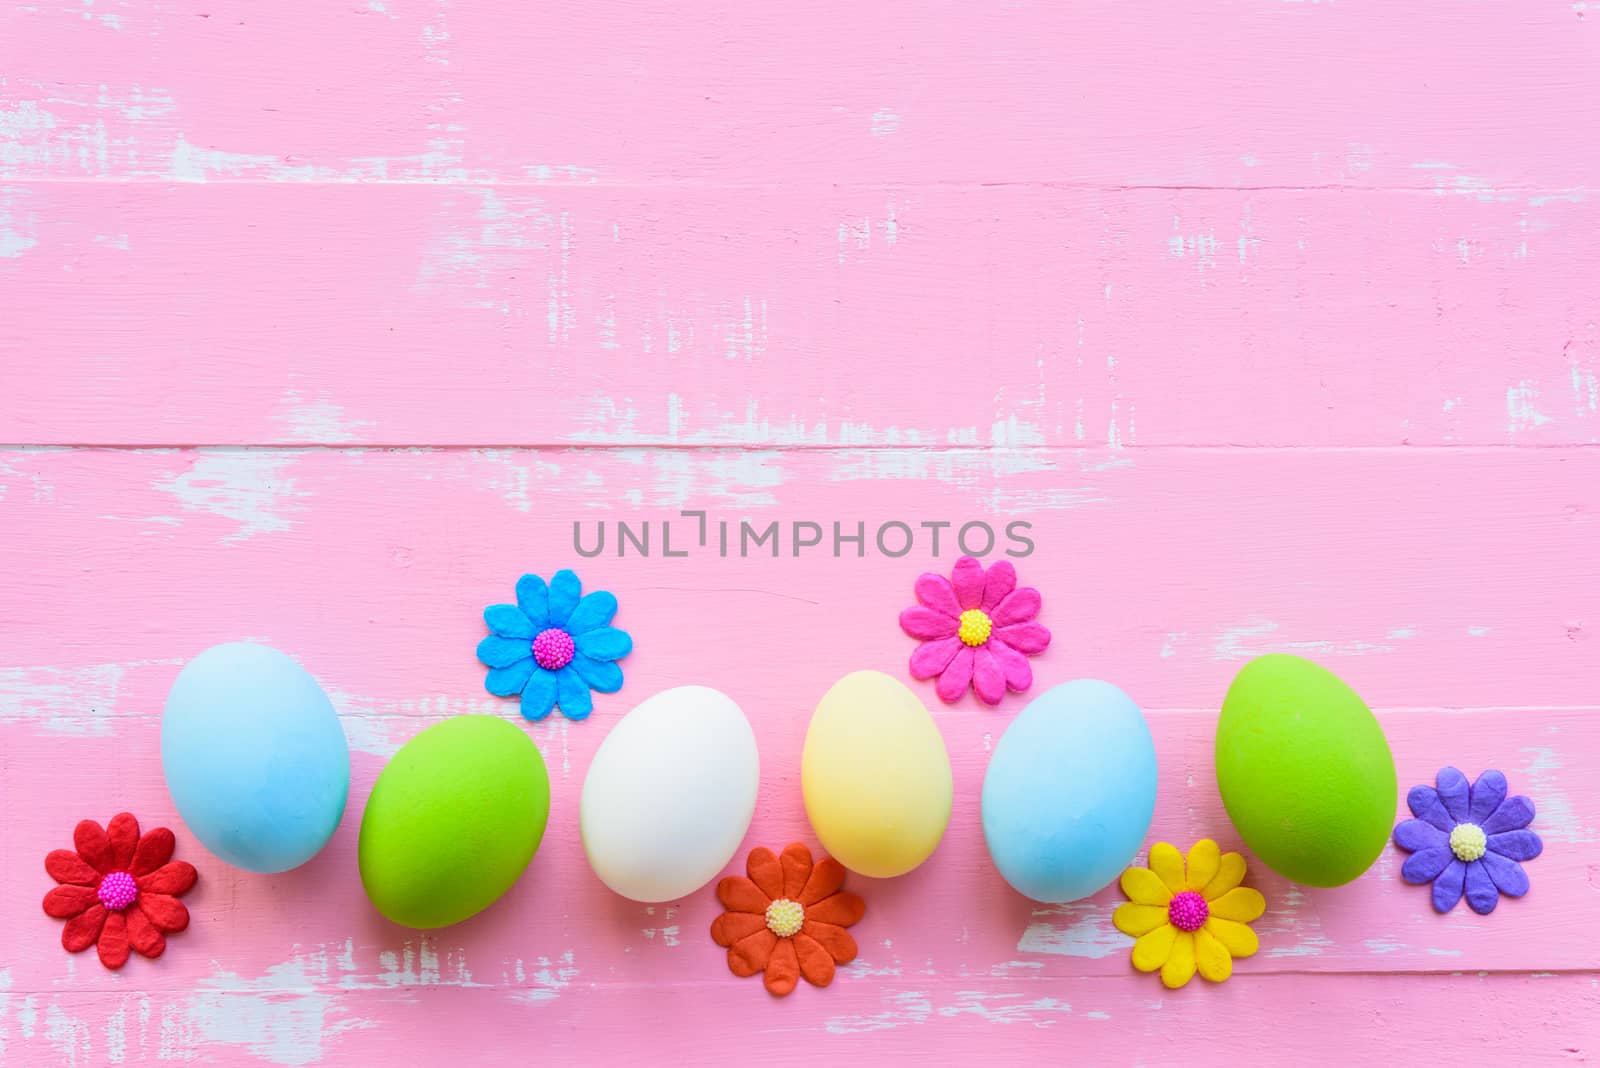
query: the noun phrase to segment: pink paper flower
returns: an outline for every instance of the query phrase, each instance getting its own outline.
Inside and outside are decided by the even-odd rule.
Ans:
[[[904,632],[922,642],[910,658],[910,673],[919,680],[938,676],[936,690],[945,703],[957,701],[970,685],[982,703],[996,705],[1007,690],[1022,692],[1032,685],[1032,672],[1027,657],[1043,652],[1050,642],[1050,631],[1034,621],[1041,607],[1041,595],[1033,588],[1018,588],[1015,569],[1009,561],[999,561],[986,571],[976,558],[963,556],[956,563],[950,580],[937,573],[925,573],[916,580],[915,593],[920,604],[903,610],[899,620]]]

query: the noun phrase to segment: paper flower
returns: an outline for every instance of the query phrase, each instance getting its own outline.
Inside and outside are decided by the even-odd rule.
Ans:
[[[106,968],[119,969],[127,962],[131,948],[151,959],[161,956],[166,946],[165,934],[183,931],[190,922],[186,907],[176,899],[193,887],[198,874],[188,862],[170,860],[176,844],[173,832],[161,826],[141,836],[136,818],[127,812],[115,816],[106,828],[91,820],[82,820],[74,831],[75,850],[56,849],[45,858],[45,869],[59,884],[43,900],[44,911],[52,917],[67,920],[62,933],[63,948],[75,954],[97,944],[99,958]]]
[[[609,625],[619,606],[613,594],[600,590],[581,597],[581,582],[571,569],[556,572],[548,587],[539,575],[525,574],[516,584],[517,605],[497,604],[484,609],[484,618],[492,634],[478,643],[477,658],[489,668],[484,685],[489,693],[506,697],[521,694],[521,712],[528,720],[543,720],[555,706],[571,721],[586,718],[593,708],[591,690],[611,694],[623,685],[623,673],[616,661],[631,653],[632,641],[628,633]]]
[[[1246,873],[1245,859],[1238,853],[1221,854],[1217,842],[1205,838],[1196,843],[1185,859],[1173,845],[1159,841],[1150,848],[1148,868],[1128,868],[1121,877],[1121,886],[1130,902],[1117,907],[1112,918],[1117,929],[1135,938],[1131,963],[1142,972],[1160,971],[1163,985],[1175,989],[1184,986],[1196,972],[1209,981],[1222,982],[1231,975],[1233,958],[1252,956],[1258,949],[1258,939],[1248,924],[1262,915],[1266,901],[1257,890],[1239,885]]]
[[[1028,689],[1034,680],[1027,657],[1043,652],[1050,642],[1050,631],[1034,621],[1041,607],[1040,593],[1031,587],[1016,588],[1017,576],[1012,563],[1002,560],[986,570],[975,558],[964,556],[957,561],[950,579],[932,572],[921,575],[914,586],[919,605],[905,609],[899,617],[903,631],[922,642],[910,658],[910,674],[919,680],[937,676],[936,692],[946,703],[958,700],[970,685],[982,703],[996,705],[1008,689],[1019,693]]]
[[[1437,788],[1421,785],[1413,787],[1406,798],[1415,818],[1400,822],[1392,835],[1397,846],[1412,853],[1402,866],[1402,878],[1415,885],[1432,881],[1432,904],[1440,914],[1452,910],[1464,894],[1471,909],[1485,916],[1494,910],[1501,894],[1518,898],[1529,891],[1529,878],[1519,862],[1536,858],[1543,850],[1540,836],[1527,828],[1535,816],[1534,802],[1522,795],[1507,797],[1509,783],[1499,770],[1485,770],[1470,787],[1464,774],[1454,767],[1444,767],[1436,777]]]
[[[728,948],[728,966],[736,976],[747,977],[763,971],[765,988],[776,997],[790,994],[801,976],[817,987],[827,986],[834,978],[836,965],[854,960],[858,947],[846,928],[861,920],[866,906],[858,895],[840,891],[847,872],[839,862],[829,857],[813,865],[811,853],[802,843],[789,844],[779,857],[763,846],[752,850],[747,859],[748,877],[729,876],[718,882],[717,895],[727,910],[712,923],[711,934],[717,944]]]

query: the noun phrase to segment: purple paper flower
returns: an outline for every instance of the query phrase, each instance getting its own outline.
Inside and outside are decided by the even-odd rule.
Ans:
[[[1017,574],[1011,562],[1002,560],[986,571],[977,559],[965,555],[956,562],[950,579],[931,571],[918,577],[914,589],[919,605],[905,609],[899,617],[903,631],[922,642],[910,658],[910,673],[919,680],[938,676],[936,690],[944,702],[956,702],[970,686],[982,702],[996,705],[1008,690],[1025,692],[1033,682],[1028,657],[1043,652],[1050,642],[1050,632],[1035,621],[1042,601],[1037,589],[1017,586]]]
[[[1401,822],[1394,831],[1395,845],[1412,853],[1403,864],[1402,877],[1411,884],[1432,883],[1432,904],[1439,913],[1449,912],[1464,895],[1473,911],[1486,915],[1494,910],[1501,894],[1517,898],[1529,891],[1529,878],[1519,862],[1533,859],[1542,852],[1542,839],[1527,827],[1535,816],[1534,802],[1522,795],[1507,797],[1507,778],[1498,770],[1485,770],[1470,787],[1462,771],[1448,766],[1437,774],[1437,789],[1419,784],[1408,793],[1408,805],[1416,818]]]

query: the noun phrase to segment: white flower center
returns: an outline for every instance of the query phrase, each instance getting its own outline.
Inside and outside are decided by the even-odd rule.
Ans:
[[[804,922],[804,909],[798,902],[788,899],[779,899],[771,902],[765,912],[765,922],[767,927],[780,938],[792,937],[801,930]]]
[[[1450,834],[1449,843],[1451,850],[1458,859],[1465,862],[1471,862],[1479,859],[1485,854],[1487,836],[1480,826],[1470,823],[1463,823],[1456,826]]]

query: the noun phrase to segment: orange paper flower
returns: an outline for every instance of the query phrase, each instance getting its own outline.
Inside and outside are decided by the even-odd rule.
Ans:
[[[711,934],[717,944],[728,948],[728,968],[742,978],[764,971],[765,989],[778,997],[793,991],[800,976],[819,988],[830,984],[835,974],[835,966],[855,959],[858,947],[846,928],[861,920],[866,906],[858,895],[840,891],[846,874],[842,865],[831,857],[814,864],[809,848],[799,842],[786,847],[780,857],[764,846],[752,850],[747,859],[748,878],[732,876],[720,880],[716,893],[727,910],[712,923]]]

